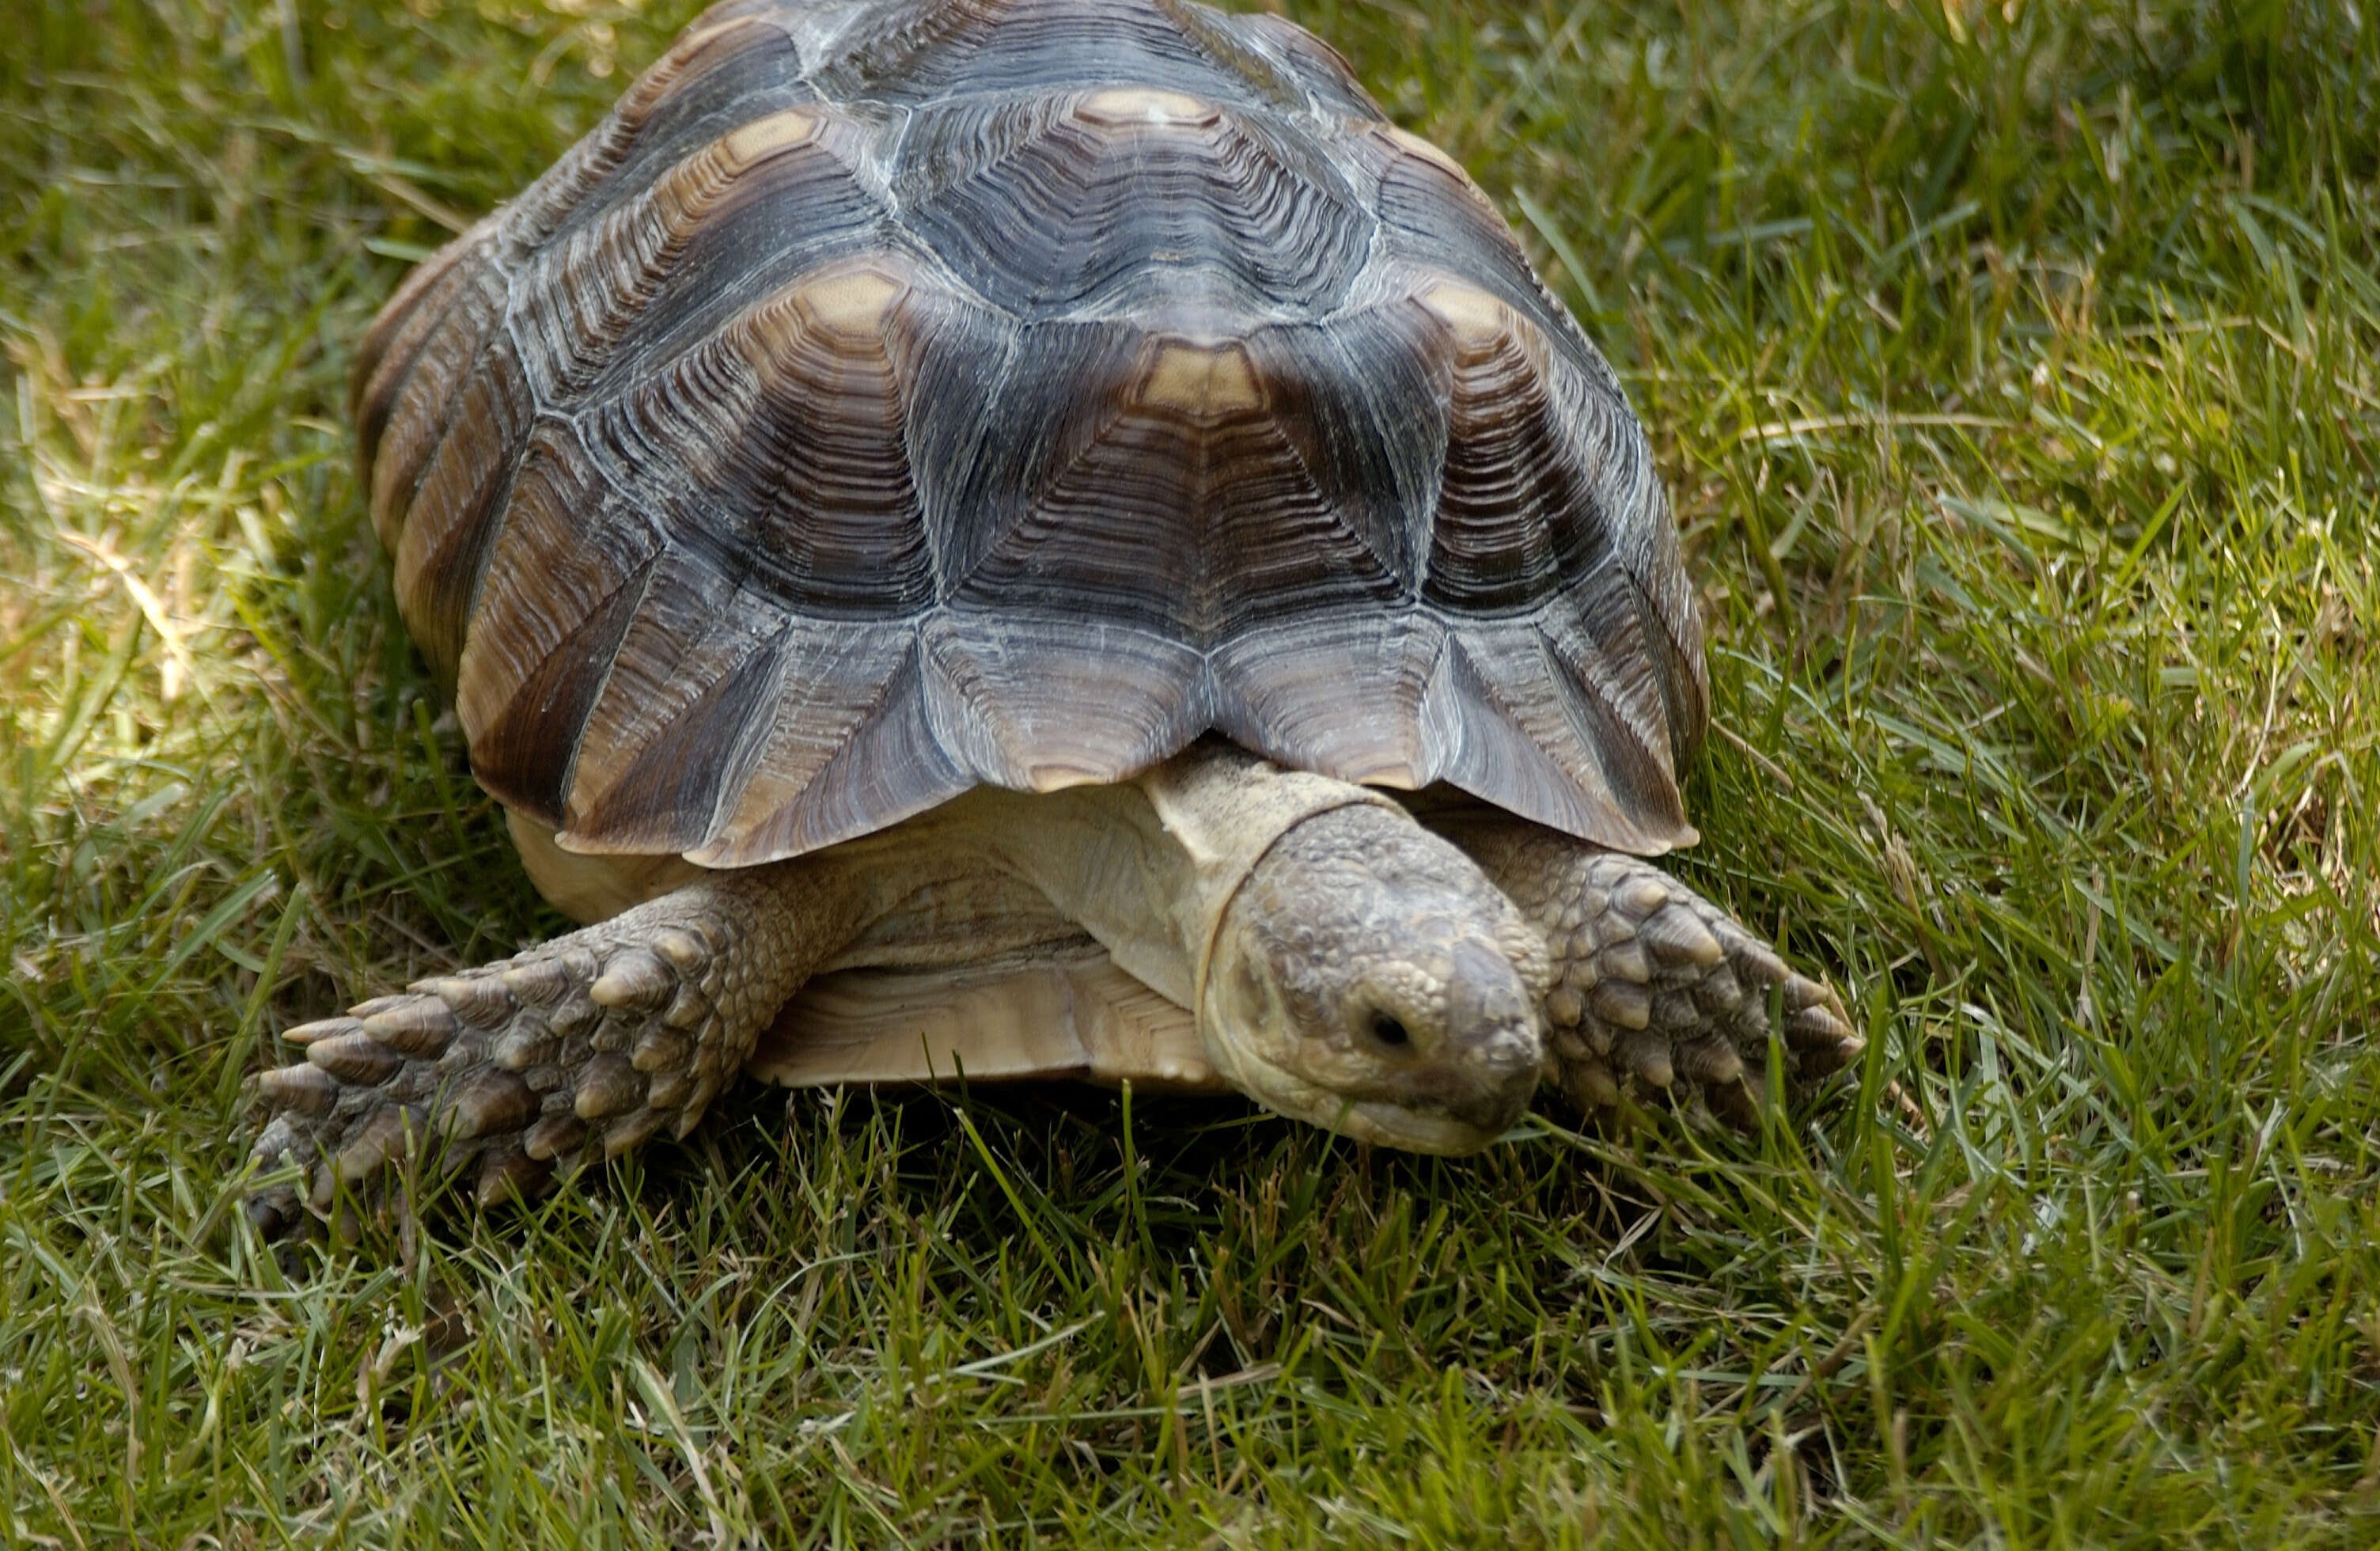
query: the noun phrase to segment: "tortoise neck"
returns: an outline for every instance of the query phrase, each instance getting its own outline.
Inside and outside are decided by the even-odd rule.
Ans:
[[[1033,795],[982,788],[951,807],[974,806],[977,842],[995,865],[1030,882],[1108,950],[1117,964],[1177,1004],[1196,1012],[1216,932],[1239,885],[1281,836],[1308,818],[1346,806],[1391,803],[1378,793],[1329,778],[1277,768],[1229,744],[1208,740],[1123,784],[1083,786]]]

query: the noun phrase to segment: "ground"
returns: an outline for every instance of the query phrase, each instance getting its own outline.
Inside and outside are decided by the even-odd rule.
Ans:
[[[55,1545],[988,1543],[2358,1546],[2380,1537],[2380,20],[2338,2],[1299,0],[1394,116],[1467,161],[1611,357],[1654,434],[1708,607],[1718,720],[1689,791],[1706,837],[1681,870],[1840,988],[1872,1045],[1849,1082],[1754,1138],[1705,1135],[1665,1113],[1602,1136],[1551,1115],[1468,1162],[1384,1156],[1231,1104],[1042,1092],[832,1099],[753,1096],[540,1211],[453,1216],[277,1266],[239,1227],[240,1084],[291,1023],[551,931],[396,621],[355,486],[342,383],[362,325],[410,261],[524,182],[588,124],[691,7],[596,0],[25,0],[0,37],[0,1543]]]

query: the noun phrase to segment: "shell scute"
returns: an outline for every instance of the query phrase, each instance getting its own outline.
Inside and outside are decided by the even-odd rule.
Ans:
[[[1326,312],[1345,296],[1370,242],[1370,223],[1330,161],[1294,133],[1274,132],[1205,99],[1171,90],[1103,88],[1063,105],[1045,100],[935,116],[914,131],[905,153],[905,224],[988,302],[1030,320],[1073,317],[1134,318],[1166,307],[1227,309],[1259,317]]]
[[[1541,334],[1496,298],[1475,287],[1442,279],[1418,288],[1415,301],[1446,329],[1450,357],[1449,428],[1423,599],[1452,611],[1493,614],[1535,608],[1566,578],[1590,569],[1608,551],[1611,521],[1572,445],[1572,425],[1548,378],[1556,370]]]
[[[440,677],[451,680],[456,670],[479,580],[531,428],[537,401],[509,339],[497,335],[455,397],[454,411],[419,476],[394,549],[396,588],[408,629]]]
[[[665,81],[624,103],[623,144],[591,196],[582,198],[568,218],[579,219],[625,191],[636,189],[661,169],[743,126],[819,103],[817,94],[803,79],[799,51],[775,18],[762,14],[706,23],[664,56]]]
[[[815,96],[800,79],[800,55],[773,16],[776,6],[719,7],[705,14],[636,80],[602,121],[502,212],[506,241],[516,254],[532,251],[575,222],[588,219],[622,194],[637,189],[652,171],[741,123]]]
[[[574,767],[584,717],[609,673],[613,649],[641,603],[646,572],[664,544],[603,482],[574,428],[550,420],[537,426],[508,492],[500,527],[481,571],[469,631],[459,654],[455,701],[479,779],[500,797],[549,823],[557,819]]]
[[[1318,417],[1288,406],[1328,392],[1295,349],[1311,328],[1257,329],[1239,341],[1070,325],[1042,330],[1044,350],[1028,355],[1009,409],[1048,432],[978,467],[978,485],[957,504],[972,517],[945,553],[952,605],[997,613],[1029,599],[1034,609],[1161,631],[1193,647],[1228,636],[1239,622],[1337,604],[1387,604],[1409,589],[1403,534],[1369,489],[1330,483],[1347,458],[1317,434]]]
[[[847,161],[835,153],[835,126],[816,108],[789,108],[756,119],[711,140],[591,220],[577,223],[524,269],[512,317],[544,401],[562,407],[601,396],[607,370],[630,378],[690,331],[684,326],[688,309],[734,300],[737,289],[722,296],[722,278],[749,284],[754,248],[769,248],[780,271],[803,269],[835,252],[878,248],[882,212],[852,177]],[[806,219],[798,240],[781,236],[788,207],[799,207]]]
[[[911,418],[919,401],[943,397],[945,379],[932,371],[959,338],[990,331],[965,303],[896,259],[881,255],[814,272],[757,300],[715,333],[583,415],[590,457],[650,524],[789,616],[818,618],[910,618],[938,597],[937,547],[917,474]]]

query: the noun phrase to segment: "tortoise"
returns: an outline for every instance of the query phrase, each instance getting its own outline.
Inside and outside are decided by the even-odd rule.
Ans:
[[[1697,606],[1645,436],[1609,366],[1536,276],[1495,207],[1446,153],[1388,122],[1334,52],[1292,24],[1175,0],[732,0],[710,10],[535,185],[416,268],[368,332],[353,382],[362,474],[406,625],[457,710],[475,778],[502,804],[532,880],[584,930],[285,1032],[304,1060],[260,1074],[259,1220],[291,1227],[408,1158],[476,1172],[482,1199],[525,1194],[666,1129],[684,1134],[740,1071],[790,1083],[1043,1074],[1238,1091],[1286,1115],[1393,1147],[1460,1155],[1506,1133],[1547,1078],[1584,1108],[1670,1088],[1730,1119],[1754,1117],[1773,1051],[1798,1079],[1836,1070],[1859,1049],[1839,999],[1655,862],[1693,839],[1679,785],[1709,714]]]

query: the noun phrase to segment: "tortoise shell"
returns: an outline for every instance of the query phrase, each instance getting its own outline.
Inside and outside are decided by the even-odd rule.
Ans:
[[[1281,763],[1398,789],[1440,782],[1605,846],[1650,854],[1688,840],[1676,774],[1706,718],[1699,621],[1645,438],[1609,367],[1536,278],[1493,205],[1443,152],[1389,124],[1330,50],[1285,22],[1172,0],[732,0],[701,18],[546,176],[419,268],[370,331],[355,382],[365,477],[407,626],[455,699],[478,779],[573,850],[756,865],[883,828],[983,782],[1027,791],[1126,778],[1213,730]]]

